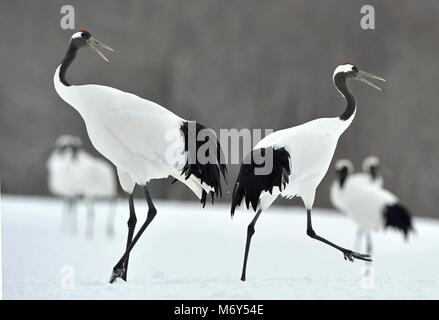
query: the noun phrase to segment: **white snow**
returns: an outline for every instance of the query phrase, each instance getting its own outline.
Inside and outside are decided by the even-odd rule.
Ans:
[[[414,222],[417,233],[406,244],[400,234],[390,231],[374,234],[374,282],[369,278],[364,278],[364,262],[351,263],[344,260],[341,253],[306,236],[306,216],[303,208],[291,207],[273,207],[264,212],[258,222],[249,257],[247,280],[244,284],[240,278],[247,226],[254,214],[239,210],[234,219],[230,219],[229,206],[219,204],[202,209],[198,203],[184,202],[156,201],[158,214],[131,253],[127,284],[120,280],[111,286],[108,281],[113,266],[122,254],[126,241],[128,210],[128,200],[118,202],[115,238],[108,239],[105,232],[107,204],[97,204],[96,230],[94,239],[88,241],[85,236],[85,208],[80,207],[79,234],[73,235],[61,232],[62,203],[53,199],[2,195],[1,199],[3,276],[3,299],[439,299],[439,221],[417,217]],[[343,246],[352,247],[356,230],[349,218],[331,211],[315,209],[313,224],[317,233]],[[146,215],[146,205],[140,198],[136,203],[139,228]],[[74,271],[73,287],[66,285],[66,275]],[[369,279],[372,286],[363,285]]]

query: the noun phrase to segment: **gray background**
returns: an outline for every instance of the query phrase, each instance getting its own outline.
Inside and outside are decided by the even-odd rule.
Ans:
[[[359,170],[363,158],[370,154],[377,154],[392,173],[386,176],[386,185],[410,207],[415,215],[438,216],[436,197],[439,191],[438,144],[438,53],[439,1],[366,1],[376,9],[376,30],[365,31],[360,28],[360,9],[365,1],[277,1],[255,0],[226,1],[222,0],[146,1],[0,1],[0,170],[3,193],[47,195],[45,162],[57,136],[67,133],[79,135],[85,141],[87,149],[96,154],[90,145],[82,119],[75,111],[58,97],[53,87],[53,73],[64,54],[71,32],[60,29],[60,9],[63,4],[72,4],[76,9],[76,28],[88,29],[96,38],[116,49],[107,65],[92,52],[82,49],[67,76],[72,83],[96,83],[116,87],[160,103],[186,119],[195,119],[213,128],[281,128],[290,127],[319,117],[336,116],[342,112],[345,104],[332,84],[332,72],[338,64],[348,61],[367,71],[382,76],[388,80],[381,93],[356,82],[350,84],[359,105],[356,119],[340,140],[335,158],[349,157]],[[158,181],[151,183],[151,193],[155,198],[194,199],[193,194],[184,185]],[[334,174],[330,170],[318,190],[316,206],[329,206],[328,190]],[[233,185],[238,167],[232,165],[228,184]]]

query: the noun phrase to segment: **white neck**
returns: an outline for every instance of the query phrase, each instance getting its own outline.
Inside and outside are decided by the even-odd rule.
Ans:
[[[340,124],[340,135],[348,128],[354,119],[356,114],[356,111],[358,110],[355,109],[352,115],[346,120],[342,120],[338,117],[336,118]]]
[[[75,109],[82,115],[85,111],[85,104],[81,103],[82,101],[82,95],[79,89],[83,86],[78,86],[72,85],[68,86],[61,82],[60,77],[60,71],[61,65],[56,69],[53,80],[55,89],[57,93],[64,101],[70,105]]]

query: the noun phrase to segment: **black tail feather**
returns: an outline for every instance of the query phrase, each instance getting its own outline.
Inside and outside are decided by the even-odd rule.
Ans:
[[[392,227],[397,229],[403,232],[405,240],[407,239],[410,231],[413,231],[412,219],[410,214],[406,208],[398,203],[386,206],[384,212],[385,228]]]
[[[214,200],[214,196],[222,198],[221,174],[226,182],[227,168],[225,164],[225,160],[223,154],[220,144],[213,131],[212,132],[212,136],[205,136],[203,140],[199,141],[197,137],[201,130],[211,130],[196,122],[184,122],[181,127],[185,140],[185,150],[188,154],[188,159],[182,171],[182,175],[185,175],[185,179],[188,179],[192,174],[203,182],[214,189],[210,193],[213,204]],[[197,154],[193,155],[192,152],[198,153],[198,149],[206,143],[215,144],[211,147],[215,147],[217,151],[216,157],[214,163],[209,162],[205,164],[200,163],[198,160]],[[195,137],[195,150],[190,150],[189,145],[189,136]],[[203,190],[201,199],[201,203],[205,206],[207,199],[207,192]],[[209,157],[209,151],[212,148],[207,148],[206,157]],[[192,128],[195,128],[195,133],[188,131]],[[194,159],[196,163],[190,163],[189,159]],[[215,139],[211,138],[215,135]]]
[[[244,198],[247,209],[249,208],[250,204],[256,213],[260,195],[264,191],[272,192],[274,187],[277,187],[281,190],[285,188],[289,181],[289,175],[291,174],[290,163],[290,155],[284,148],[276,149],[270,148],[273,156],[273,164],[272,171],[266,175],[255,175],[255,168],[265,167],[265,163],[259,164],[255,163],[254,158],[254,154],[256,151],[261,152],[261,157],[265,157],[266,152],[268,148],[253,150],[247,157],[241,166],[240,170],[232,195],[232,201],[231,214],[233,218],[236,207],[240,205]]]

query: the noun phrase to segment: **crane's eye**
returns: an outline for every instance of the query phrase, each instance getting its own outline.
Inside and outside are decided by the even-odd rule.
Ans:
[[[357,67],[355,66],[353,66],[352,70],[356,73],[359,71]]]
[[[86,40],[90,38],[91,37],[90,33],[89,33],[86,31],[85,31],[81,33],[82,38],[86,39]]]

